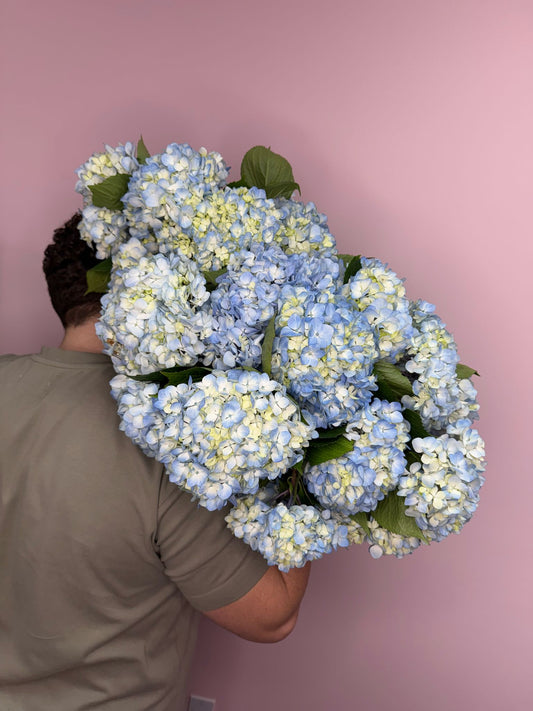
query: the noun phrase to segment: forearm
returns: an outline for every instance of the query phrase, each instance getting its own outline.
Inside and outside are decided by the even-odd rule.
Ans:
[[[285,588],[287,597],[287,617],[277,626],[277,631],[282,640],[293,631],[300,609],[300,605],[306,590],[311,570],[311,563],[307,563],[303,568],[291,568],[288,573],[279,572]]]
[[[293,568],[286,573],[280,572],[286,590],[289,615],[283,626],[286,628],[286,636],[292,631],[297,619],[300,605],[306,590],[310,573],[311,564],[309,561],[303,568]]]
[[[270,567],[258,583],[243,598],[222,608],[203,613],[208,617],[221,626],[250,641],[265,642],[277,642],[286,637],[294,628],[298,615],[299,608],[305,592],[310,572],[310,562],[302,568],[295,568],[286,573],[281,572],[275,567]]]

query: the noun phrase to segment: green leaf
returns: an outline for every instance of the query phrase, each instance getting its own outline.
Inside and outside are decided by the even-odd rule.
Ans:
[[[374,366],[374,373],[377,379],[378,387],[383,387],[394,394],[394,400],[401,400],[402,395],[413,395],[412,386],[408,378],[402,374],[401,370],[393,364],[386,361],[377,361]]]
[[[409,409],[405,409],[403,413],[404,419],[408,421],[410,425],[410,434],[411,440],[415,438],[424,438],[429,436],[429,434],[424,427],[419,413],[415,411]]]
[[[358,272],[361,267],[361,258],[359,255],[353,257],[347,265],[344,276],[343,283],[346,284],[352,276],[353,276]]]
[[[397,401],[401,401],[403,395],[413,395],[412,385],[408,378],[402,374],[401,370],[396,366],[386,361],[377,361],[374,366],[374,373],[377,379],[378,389],[377,396],[390,402]],[[403,412],[403,417],[410,423],[410,433],[411,439],[418,437],[422,438],[430,436],[424,427],[419,413],[413,410],[405,408]]]
[[[161,375],[167,378],[167,385],[173,385],[173,386],[189,382],[189,378],[191,378],[193,382],[197,382],[203,379],[207,375],[212,372],[212,369],[201,366],[195,366],[179,371],[171,371],[169,370],[161,371]]]
[[[346,431],[346,425],[340,425],[342,426],[333,427],[329,429],[321,428],[317,428],[318,435],[318,439],[320,440],[337,438],[340,435],[344,434]]]
[[[218,270],[207,271],[201,272],[206,280],[206,290],[210,292],[214,291],[218,287],[217,280],[218,278],[227,272],[227,266]]]
[[[303,474],[304,464],[304,460],[302,459],[292,465],[292,469],[294,469],[301,475]]]
[[[98,184],[89,186],[93,199],[93,204],[97,207],[105,207],[114,210],[123,210],[123,205],[121,199],[127,191],[131,174],[117,174],[106,179],[102,182]]]
[[[354,257],[353,255],[347,254],[338,254],[337,256],[343,260],[345,268],[346,268]]]
[[[262,370],[270,376],[271,372],[272,348],[275,335],[275,326],[276,314],[270,320],[266,328],[263,341],[262,350]]]
[[[140,375],[130,376],[133,379],[142,382],[153,382],[161,384],[162,386],[173,385],[178,385],[182,383],[187,383],[191,377],[193,382],[197,382],[210,373],[212,369],[201,366],[178,366],[168,369]]]
[[[327,441],[326,443],[312,442],[306,450],[306,460],[312,465],[316,465],[339,457],[353,450],[355,443],[342,435],[333,441]]]
[[[353,520],[361,526],[367,535],[370,535],[370,528],[368,522],[368,516],[366,512],[359,512],[348,517]]]
[[[86,272],[87,288],[85,294],[94,293],[106,293],[108,289],[108,282],[109,282],[112,265],[112,258],[108,258],[101,261]]]
[[[392,491],[382,500],[371,514],[381,527],[393,533],[401,535],[405,537],[414,537],[427,542],[426,538],[413,517],[407,516],[404,502],[404,498],[397,495],[396,491]]]
[[[239,180],[228,183],[227,182],[227,187],[229,188],[233,188],[248,187],[241,177]]]
[[[156,371],[147,374],[143,374],[131,376],[128,376],[135,380],[141,382],[148,382],[159,383],[162,385],[166,385],[169,379],[160,371]]]
[[[398,397],[395,391],[391,388],[384,382],[378,381],[378,389],[376,393],[376,397],[391,402],[398,401]]]
[[[418,463],[421,462],[421,455],[413,451],[407,450],[405,452],[404,451],[407,462],[408,467],[409,466],[414,463]]]
[[[280,155],[263,146],[256,146],[247,151],[241,163],[241,181],[247,187],[256,187],[264,189],[268,198],[279,196],[290,197],[295,189],[301,190],[299,186],[294,180],[292,169],[288,161]]]
[[[478,371],[462,363],[458,363],[456,367],[456,374],[459,379],[467,379],[475,375],[479,376]]]
[[[284,197],[290,199],[295,190],[301,191],[299,184],[293,181],[285,181],[283,182],[269,184],[266,190],[267,196],[269,198]]]
[[[143,164],[147,161],[145,160],[151,156],[145,145],[143,139],[142,134],[137,144],[137,159],[140,164]]]

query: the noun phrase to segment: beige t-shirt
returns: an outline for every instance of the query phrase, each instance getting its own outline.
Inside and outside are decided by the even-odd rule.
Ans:
[[[5,711],[86,711],[179,711],[185,703],[186,678],[194,646],[199,610],[217,609],[245,595],[266,572],[266,562],[227,530],[223,512],[210,512],[196,505],[187,494],[169,482],[160,463],[148,458],[119,430],[115,404],[109,393],[109,381],[114,373],[107,356],[45,348],[38,356],[0,356],[0,710]]]

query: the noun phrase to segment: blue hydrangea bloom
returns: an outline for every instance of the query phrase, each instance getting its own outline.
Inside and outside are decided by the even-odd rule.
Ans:
[[[180,235],[190,229],[195,210],[206,194],[223,186],[228,173],[222,157],[216,152],[208,153],[205,148],[195,151],[187,144],[171,143],[163,153],[151,156],[133,174],[129,184],[129,189],[122,199],[132,236],[140,237],[150,233],[155,237],[154,243],[149,244],[149,248],[155,249],[157,245],[165,245],[171,250],[178,248],[187,254],[186,239],[180,239]]]
[[[283,387],[263,373],[234,369],[227,371],[214,371],[198,382],[165,387],[155,391],[153,384],[116,380],[113,392],[118,401],[123,430],[150,456],[154,456],[166,466],[170,480],[193,494],[203,506],[210,510],[221,509],[233,494],[256,493],[261,478],[276,479],[303,456],[303,450],[315,433],[312,427],[302,421],[297,406],[287,396]],[[136,414],[132,418],[124,405],[125,401]],[[148,427],[149,443],[144,445]]]
[[[211,295],[211,307],[214,320],[213,332],[209,338],[209,345],[204,362],[211,363],[216,367],[229,367],[242,366],[259,367],[261,363],[262,340],[266,326],[276,312],[280,290],[291,271],[290,259],[277,244],[252,243],[250,248],[233,253],[230,257],[226,273],[218,279],[218,285]]]
[[[296,505],[288,506],[282,503],[269,502],[269,491],[261,490],[256,496],[240,497],[226,518],[229,527],[237,538],[241,538],[250,546],[262,554],[270,565],[275,565],[281,570],[286,572],[291,568],[304,566],[308,561],[317,559],[337,548],[349,546],[348,527],[337,519],[326,509],[321,511],[310,505]]]
[[[377,356],[376,335],[364,315],[358,312],[346,301],[331,291],[318,291],[304,287],[285,285],[280,293],[280,310],[276,320],[276,337],[274,341],[272,360],[272,372],[274,377],[284,384],[297,401],[314,419],[317,426],[334,426],[348,421],[352,413],[370,401],[372,390],[376,387],[372,369]]]
[[[289,260],[291,270],[288,274],[287,283],[288,283],[318,291],[336,291],[339,285],[339,281],[341,277],[341,269],[343,265],[342,259],[333,255],[329,256],[322,255],[320,251],[307,253],[304,252],[290,255]]]
[[[116,251],[129,237],[126,218],[122,212],[89,204],[82,209],[82,216],[78,228],[82,238],[88,245],[94,245],[97,259],[106,259]]]
[[[117,375],[110,381],[111,393],[117,402],[117,409],[120,419],[120,429],[149,456],[158,458],[160,434],[164,427],[164,418],[162,413],[153,406],[159,390],[159,384],[140,382],[124,375]]]
[[[313,493],[322,505],[347,515],[362,511],[371,512],[385,495],[397,486],[400,477],[405,471],[406,463],[404,449],[409,439],[409,426],[403,418],[400,404],[376,399],[353,414],[348,424],[345,437],[354,441],[354,449],[344,455],[313,466],[307,465],[305,472],[305,478],[308,490]]]

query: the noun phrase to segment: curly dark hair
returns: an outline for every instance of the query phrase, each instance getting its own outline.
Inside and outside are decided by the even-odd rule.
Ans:
[[[81,239],[78,227],[81,217],[80,213],[76,213],[65,224],[54,231],[53,242],[47,246],[44,253],[43,268],[52,305],[59,317],[64,327],[81,325],[90,318],[99,314],[101,294],[95,293],[86,294],[87,287],[86,276],[86,271],[96,265],[99,261],[95,255],[95,250]]]

